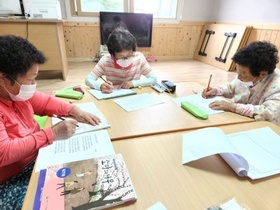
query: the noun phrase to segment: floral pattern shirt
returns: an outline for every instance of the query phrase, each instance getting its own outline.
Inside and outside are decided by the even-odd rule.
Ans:
[[[268,75],[263,79],[258,82],[251,87],[245,86],[241,81],[236,78],[229,83],[216,87],[218,90],[218,95],[233,99],[234,103],[237,103],[237,108],[236,112],[243,115],[253,117],[257,120],[261,120],[270,121],[280,126],[280,70],[276,68],[273,73]]]

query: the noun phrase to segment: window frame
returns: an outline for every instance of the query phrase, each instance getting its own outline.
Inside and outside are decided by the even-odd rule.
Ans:
[[[67,19],[72,20],[78,19],[79,21],[88,20],[88,18],[94,21],[99,22],[99,12],[82,12],[81,9],[81,0],[69,0],[71,1],[65,1],[66,7],[67,9],[67,3],[69,2],[68,9],[69,7],[70,13],[66,10],[67,18]],[[182,14],[183,10],[184,0],[177,0],[176,17],[174,18],[153,18],[153,22],[156,23],[178,23],[180,22],[182,18]],[[123,0],[124,2],[124,12],[134,12],[134,0]],[[75,11],[75,1],[78,3],[76,3],[77,7],[77,11]]]

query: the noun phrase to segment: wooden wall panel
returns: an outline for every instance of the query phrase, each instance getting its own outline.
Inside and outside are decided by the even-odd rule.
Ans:
[[[70,22],[65,25],[65,22],[64,25],[64,33],[66,46],[67,56],[69,58],[93,58],[98,51],[100,46],[100,35],[99,26],[98,24],[82,23],[74,23]]]
[[[254,41],[261,41],[265,40],[270,42],[276,45],[279,51],[278,55],[280,55],[280,25],[253,25],[253,28],[248,39],[247,44],[248,44]],[[278,62],[277,67],[280,68],[280,63],[279,64]]]
[[[205,23],[201,22],[183,22],[176,24],[153,24],[152,47],[148,48],[138,48],[139,51],[143,52],[145,56],[154,55],[159,60],[182,59],[187,59],[195,57],[196,52],[203,29]],[[63,22],[66,49],[68,60],[91,60],[94,58],[100,47],[100,36],[99,23],[75,22]],[[280,25],[253,25],[252,31],[246,31],[246,36],[248,36],[248,40],[246,40],[239,45],[238,48],[253,41],[262,40],[267,40],[273,42],[280,50]],[[240,24],[232,24],[236,27]],[[222,39],[222,44],[225,42]],[[222,45],[219,42],[218,46]],[[280,64],[277,65],[280,69]]]
[[[183,22],[178,24],[154,24],[153,27],[152,42],[152,46],[148,48],[138,48],[145,56],[154,55],[158,60],[179,59],[185,59],[192,58],[199,39],[200,34],[202,30],[204,23],[200,22],[193,22],[189,23]],[[64,22],[64,31],[66,48],[68,60],[92,60],[98,52],[100,47],[100,36],[99,23],[91,23],[69,22]]]

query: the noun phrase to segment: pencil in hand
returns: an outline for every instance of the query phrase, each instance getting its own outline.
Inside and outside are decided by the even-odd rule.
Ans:
[[[109,84],[108,81],[106,81],[101,75],[100,77],[105,83]]]
[[[62,117],[57,115],[53,115],[53,117],[55,117],[63,121],[66,120],[66,119]],[[79,127],[78,123],[76,126],[77,127]]]
[[[209,78],[208,85],[206,89],[206,93],[207,92],[210,90],[210,86],[212,75],[212,73]]]

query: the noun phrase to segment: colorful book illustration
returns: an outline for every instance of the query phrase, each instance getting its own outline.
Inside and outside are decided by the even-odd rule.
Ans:
[[[124,160],[121,154],[115,154],[106,156],[50,166],[46,169],[40,171],[39,180],[33,208],[34,210],[38,209],[51,210],[55,209],[66,210],[76,210],[99,209],[103,209],[122,204],[135,202],[137,197]]]

